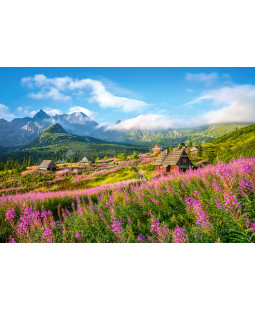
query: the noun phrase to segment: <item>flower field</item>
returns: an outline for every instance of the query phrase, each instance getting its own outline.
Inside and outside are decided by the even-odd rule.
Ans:
[[[255,158],[240,158],[227,164],[218,162],[215,166],[209,165],[194,171],[164,175],[158,175],[149,181],[142,181],[137,178],[130,178],[111,183],[83,189],[17,193],[13,194],[1,193],[0,202],[0,228],[1,242],[126,242],[150,243],[155,242],[195,243],[208,242],[255,242]],[[116,173],[118,166],[109,167],[109,173]],[[102,174],[99,170],[95,170],[87,176]],[[69,172],[54,176],[58,178],[65,177]],[[72,177],[79,177],[77,171],[72,173]],[[145,161],[144,165],[149,163]]]

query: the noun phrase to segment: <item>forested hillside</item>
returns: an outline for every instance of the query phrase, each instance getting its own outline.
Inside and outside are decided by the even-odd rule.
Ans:
[[[237,130],[231,133],[215,139],[209,143],[204,146],[203,156],[207,162],[215,163],[217,156],[220,161],[229,162],[234,158],[245,157],[250,157],[255,156],[255,124]]]

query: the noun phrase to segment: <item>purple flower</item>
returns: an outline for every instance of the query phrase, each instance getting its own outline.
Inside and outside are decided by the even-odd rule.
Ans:
[[[16,215],[15,210],[17,208],[12,208],[14,209],[8,209],[6,210],[5,221],[8,221],[14,219]]]
[[[47,242],[51,243],[53,242],[52,239],[54,235],[53,236],[53,232],[52,229],[47,229],[49,230],[45,230],[42,235],[41,241],[42,243]]]
[[[84,235],[78,232],[77,232],[75,236],[77,240],[78,239],[79,239],[83,237]]]
[[[185,232],[184,229],[178,226],[177,226],[174,231],[173,234],[173,238],[175,243],[185,243],[187,241],[187,237]]]
[[[188,211],[191,207],[196,216],[196,221],[195,223],[201,227],[208,228],[210,224],[206,217],[208,217],[205,211],[203,211],[204,206],[197,200],[193,198],[186,198],[185,201],[188,207],[187,208]]]
[[[79,214],[83,213],[83,210],[81,206],[79,205],[81,204],[77,204],[77,214]]]
[[[16,241],[11,235],[8,242],[9,243],[16,243]]]
[[[123,231],[123,228],[122,228],[120,220],[113,220],[112,227],[112,233],[113,231],[116,235],[117,234],[121,231]]]
[[[138,241],[142,243],[144,243],[146,240],[145,236],[141,234],[139,234],[138,237]]]

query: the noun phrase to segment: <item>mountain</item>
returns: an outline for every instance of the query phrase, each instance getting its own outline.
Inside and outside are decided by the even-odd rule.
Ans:
[[[148,146],[155,144],[161,144],[162,146],[173,145],[177,145],[181,142],[187,143],[191,141],[195,144],[202,143],[206,143],[217,137],[231,132],[238,128],[246,126],[248,124],[222,124],[185,129],[155,130],[133,130],[127,131],[109,130],[105,127],[100,125],[85,114],[81,112],[74,112],[70,114],[66,114],[50,116],[41,109],[33,118],[17,118],[9,122],[0,118],[0,146],[6,148],[12,147],[21,148],[38,138],[42,133],[46,129],[53,124],[57,123],[62,126],[67,133],[78,136],[92,137],[109,142],[141,145]],[[122,120],[117,120],[117,125]]]
[[[229,134],[224,135],[213,140],[209,143],[205,145],[204,150],[204,156],[208,162],[215,162],[217,157],[220,161],[228,162],[235,158],[239,158],[240,156],[247,157],[255,156],[255,124],[243,128],[235,130],[235,131]]]
[[[232,132],[238,128],[238,129],[248,125],[249,124],[238,124],[235,123],[231,124],[223,124],[207,125],[195,128],[164,130],[145,131],[138,130],[126,132],[124,136],[119,139],[119,141],[131,143],[143,143],[152,144],[152,145],[157,143],[163,145],[167,145],[171,144],[173,145],[177,145],[181,142],[187,143],[191,142],[194,144],[203,144],[208,142],[215,138]]]
[[[52,159],[56,161],[69,160],[73,159],[73,160],[77,161],[81,160],[84,156],[90,156],[94,158],[98,156],[112,156],[117,153],[124,153],[131,154],[135,151],[143,153],[151,150],[147,147],[136,146],[123,144],[111,143],[91,137],[83,137],[74,135],[67,133],[63,127],[60,124],[56,123],[47,128],[38,138],[18,151],[13,153],[12,157],[22,162],[25,159],[31,158],[33,163],[38,163],[44,159]],[[2,159],[5,161],[7,157]]]
[[[21,145],[27,142],[28,138],[27,139],[27,134],[22,129],[22,127],[32,120],[31,118],[27,117],[25,118],[16,118],[9,122],[3,119],[0,120],[0,146],[5,147],[9,147],[14,146]]]
[[[52,118],[48,115],[41,109],[33,118],[34,123],[36,121],[42,121],[51,119]]]
[[[53,121],[59,123],[67,132],[75,135],[86,136],[92,136],[98,138],[104,138],[102,132],[99,127],[100,127],[98,123],[90,118],[85,114],[81,112],[75,112],[71,114],[56,115],[52,117]]]
[[[5,147],[10,147],[17,146],[21,147],[35,140],[46,129],[51,125],[55,123],[58,123],[62,125],[68,133],[84,136],[103,137],[103,130],[98,129],[99,124],[88,117],[88,116],[81,112],[75,112],[71,114],[66,114],[60,115],[50,116],[41,109],[32,119],[28,117],[24,118],[15,119],[10,122],[0,118],[0,146]]]

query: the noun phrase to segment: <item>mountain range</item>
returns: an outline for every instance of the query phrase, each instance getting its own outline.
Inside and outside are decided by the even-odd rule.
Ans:
[[[54,124],[59,124],[67,134],[96,138],[106,142],[115,142],[150,146],[156,143],[162,144],[162,146],[171,144],[176,145],[181,142],[206,143],[213,139],[248,125],[249,124],[225,124],[209,125],[196,128],[184,129],[154,130],[131,130],[127,131],[107,130],[107,127],[102,126],[82,112],[75,112],[70,114],[66,114],[51,116],[41,109],[33,118],[28,117],[22,118],[16,118],[9,122],[4,119],[0,119],[0,156],[7,153],[20,149],[36,140],[45,130]]]
[[[142,153],[148,152],[151,148],[144,146],[122,144],[117,142],[113,143],[87,136],[79,136],[68,133],[66,131],[58,122],[45,129],[41,135],[32,142],[13,152],[11,156],[20,162],[30,157],[33,163],[40,163],[43,159],[48,158],[55,160],[56,162],[60,161],[71,160],[80,161],[85,155],[94,158],[107,156],[111,157],[118,153],[132,154],[134,151],[138,151]],[[8,155],[1,158],[5,161],[7,159]]]

